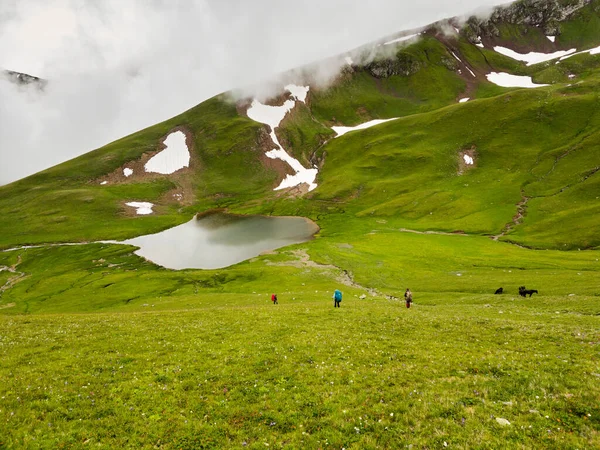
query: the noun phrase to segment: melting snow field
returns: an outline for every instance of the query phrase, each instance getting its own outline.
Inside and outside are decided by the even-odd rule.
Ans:
[[[506,73],[499,73],[493,72],[487,75],[487,79],[491,82],[499,86],[504,87],[511,87],[534,88],[548,86],[547,84],[536,84],[532,82],[532,78],[528,76],[519,76]]]
[[[383,45],[389,45],[405,41],[412,39],[420,35],[419,34],[419,33],[415,34],[414,34],[398,38],[395,39],[384,43]]]
[[[354,127],[335,126],[331,128],[337,133],[336,138],[341,136],[347,133],[352,131],[365,129],[396,119],[395,117],[391,119],[379,119],[370,121],[359,125]]]
[[[136,213],[139,215],[145,215],[152,214],[152,210],[153,204],[148,202],[127,202],[126,205],[137,209]]]
[[[596,47],[596,48],[586,50],[574,53],[564,56],[560,58],[561,61],[577,55],[588,53],[592,55],[600,54],[600,47]]]
[[[556,36],[546,36],[550,41],[554,43],[556,39]]]
[[[309,90],[309,86],[305,86],[287,85],[286,87],[285,85],[285,90],[289,91],[293,97],[295,97],[297,101],[301,101],[301,102],[305,103],[307,95]]]
[[[575,48],[565,51],[559,51],[549,54],[542,53],[532,52],[526,54],[522,54],[501,46],[497,46],[493,49],[499,53],[509,57],[513,59],[526,62],[528,66],[544,62],[574,54],[577,50]]]
[[[164,141],[166,148],[148,160],[144,167],[146,172],[151,172],[165,174],[171,174],[185,167],[189,167],[190,155],[186,142],[186,135],[181,131],[170,133]]]
[[[131,176],[133,174],[133,170],[129,168],[124,168],[123,171],[124,176],[127,177]]]
[[[317,168],[305,169],[299,161],[289,155],[283,148],[277,138],[275,131],[287,113],[295,107],[296,100],[287,100],[282,106],[271,106],[263,104],[255,99],[248,110],[247,114],[249,118],[263,124],[269,125],[271,129],[270,136],[277,148],[266,153],[266,156],[273,159],[280,159],[287,163],[296,173],[293,175],[288,175],[275,190],[277,190],[294,187],[302,183],[309,184],[309,192],[317,187],[315,180],[318,172]],[[284,88],[290,92],[297,101],[305,102],[309,87],[298,86],[294,85],[289,85]]]
[[[469,165],[473,165],[474,163],[474,161],[472,157],[466,154],[463,157],[466,164]]]
[[[459,100],[459,103],[465,103],[469,101],[471,99],[469,98],[463,98]]]
[[[464,64],[462,60],[453,52],[451,51],[452,56],[458,61],[463,64]],[[466,68],[475,79],[476,77],[476,76],[474,72],[467,66],[465,65]],[[460,71],[459,69],[459,73],[463,73]]]

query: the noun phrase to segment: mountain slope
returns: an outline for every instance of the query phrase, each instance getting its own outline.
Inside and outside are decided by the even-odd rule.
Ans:
[[[347,65],[331,87],[310,89],[306,105],[299,101],[276,130],[279,140],[303,166],[319,166],[321,188],[298,201],[284,192],[272,191],[291,170],[285,162],[264,156],[272,146],[267,127],[250,120],[245,113],[250,100],[234,102],[229,95],[220,95],[168,121],[139,132],[76,159],[0,189],[0,222],[6,231],[0,239],[0,246],[106,239],[121,239],[165,228],[184,221],[192,212],[223,207],[262,213],[316,214],[328,206],[318,201],[348,201],[357,214],[395,215],[406,226],[497,235],[509,224],[522,197],[555,196],[552,201],[532,198],[526,211],[532,211],[504,237],[531,246],[547,248],[585,248],[598,246],[593,225],[577,236],[563,233],[574,220],[594,216],[594,202],[572,209],[571,193],[539,192],[540,184],[554,183],[554,191],[577,184],[579,178],[588,176],[584,183],[593,186],[596,167],[594,137],[597,121],[596,109],[599,57],[588,53],[530,66],[495,51],[493,45],[506,42],[507,36],[482,35],[485,49],[470,42],[469,25],[458,33],[446,29],[451,22],[428,26],[415,38],[393,45],[375,45],[365,63]],[[140,170],[130,178],[119,174],[126,165],[140,165],[159,150],[162,138],[179,127],[189,132],[193,146],[191,167],[171,176],[140,175]],[[558,83],[555,87],[514,91],[489,82],[486,74],[506,71],[520,76],[531,75],[534,82]],[[413,116],[371,130],[334,139],[333,125],[353,126],[373,119]],[[585,30],[597,3],[592,2],[561,23],[560,30],[578,26]],[[510,28],[519,36],[517,48],[538,45],[538,27]],[[149,217],[132,217],[125,202],[143,201],[156,203],[155,213]],[[460,153],[472,149],[477,153],[477,167],[458,177]],[[568,34],[544,42],[544,50],[566,48],[577,41]],[[564,212],[551,218],[541,219],[546,204]],[[558,158],[551,175],[541,173]],[[573,145],[582,150],[559,156]],[[471,103],[457,104],[458,99],[471,97]],[[357,49],[352,55],[364,54],[366,49]],[[360,189],[360,199],[349,199]],[[582,133],[589,138],[581,145]],[[537,187],[529,193],[528,184]],[[108,186],[99,184],[110,178]],[[282,96],[274,104],[290,97]],[[484,183],[485,189],[473,188]]]
[[[307,67],[282,76],[281,89],[265,102],[222,93],[178,116],[0,189],[0,448],[346,448],[600,448],[600,422],[597,348],[600,286],[600,174],[600,1],[528,0],[495,12],[489,20],[470,18],[464,25],[453,19],[389,37],[334,58],[343,69],[328,87],[318,84]],[[168,270],[134,254],[135,247],[111,241],[160,231],[219,208],[236,214],[299,215],[313,219],[321,229],[311,241],[270,251],[221,270]],[[298,167],[317,178],[279,190]],[[331,308],[332,289],[344,290],[342,308]],[[401,296],[409,286],[415,303],[407,310]],[[545,59],[558,50],[563,57],[528,65],[529,58]],[[531,297],[519,297],[519,285],[535,290]],[[194,238],[187,238],[185,251],[198,252]],[[271,293],[278,293],[279,305],[270,304]],[[238,241],[255,239],[238,231]]]
[[[188,220],[194,213],[224,207],[233,212],[305,216],[317,219],[343,210],[345,229],[361,228],[360,221],[381,217],[402,228],[477,234],[536,248],[597,248],[596,200],[598,162],[598,85],[600,78],[600,59],[591,46],[600,43],[594,24],[598,16],[599,2],[543,2],[541,11],[535,2],[522,1],[497,12],[487,21],[470,18],[461,29],[455,19],[440,22],[399,38],[394,36],[347,53],[339,77],[328,87],[311,86],[305,101],[296,101],[293,92],[284,90],[268,105],[294,104],[274,132],[277,140],[303,167],[318,167],[317,189],[307,193],[302,184],[292,189],[274,190],[293,170],[286,162],[265,156],[274,146],[269,127],[247,117],[253,99],[236,99],[230,94],[219,95],[178,116],[48,170],[0,188],[1,249],[24,245],[123,239],[162,230]],[[145,172],[144,163],[162,150],[165,137],[178,129],[186,134],[191,154],[190,166],[167,176]],[[499,47],[510,46],[515,51],[556,52],[577,44],[577,54],[529,65],[502,54]],[[527,89],[501,87],[491,81],[490,74],[504,72],[552,86]],[[337,137],[333,127],[357,125],[374,119],[394,119],[386,124]],[[153,202],[152,215],[138,216],[128,202]],[[579,38],[572,30],[582,30]]]

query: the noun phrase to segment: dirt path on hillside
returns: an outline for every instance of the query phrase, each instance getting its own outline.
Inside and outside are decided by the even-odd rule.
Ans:
[[[424,235],[434,235],[457,236],[468,236],[468,234],[462,231],[449,232],[431,231],[421,231],[402,228],[401,228],[397,230],[400,232],[419,234]]]
[[[517,213],[513,216],[512,221],[506,224],[501,233],[497,235],[491,236],[491,239],[497,241],[501,238],[505,236],[514,229],[514,228],[522,223],[525,215],[526,214],[527,204],[530,199],[530,197],[525,196],[523,191],[521,191],[522,199],[516,206],[517,208]]]
[[[21,264],[22,260],[20,255],[18,255],[16,263],[11,266],[0,266],[0,272],[7,271],[15,275],[8,278],[4,285],[0,286],[0,299],[3,293],[3,292],[13,287],[14,285],[23,280],[27,277],[26,273],[15,270],[19,264]],[[0,309],[4,309],[9,308],[15,305],[14,303],[4,305],[0,305]]]
[[[292,255],[298,259],[290,261],[277,263],[271,262],[267,262],[267,265],[274,266],[288,266],[301,269],[304,268],[312,268],[321,270],[327,272],[336,272],[335,277],[336,281],[346,286],[355,288],[366,291],[371,297],[380,296],[390,298],[389,296],[385,296],[375,289],[362,286],[354,281],[351,273],[334,265],[324,264],[320,264],[310,259],[310,257],[305,249],[300,249],[287,253]]]
[[[107,240],[109,241],[87,241],[75,243],[50,243],[44,244],[28,245],[16,247],[5,249],[0,250],[0,252],[10,252],[20,250],[35,249],[52,247],[71,246],[75,246],[95,244],[114,244],[129,245],[123,243],[125,242]],[[0,272],[2,267],[6,266],[0,266]]]

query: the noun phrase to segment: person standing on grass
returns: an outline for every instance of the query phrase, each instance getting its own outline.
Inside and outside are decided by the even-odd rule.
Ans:
[[[336,289],[333,294],[334,303],[334,307],[340,307],[340,303],[342,300],[342,293],[340,290]]]
[[[278,304],[277,294],[272,294],[271,299],[271,300],[273,303],[274,304]]]
[[[407,288],[404,294],[404,296],[406,303],[406,308],[410,308],[413,301],[412,297],[412,293],[409,288]]]

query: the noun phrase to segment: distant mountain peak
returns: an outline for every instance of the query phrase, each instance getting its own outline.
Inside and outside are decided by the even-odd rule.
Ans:
[[[47,83],[47,80],[34,76],[24,73],[9,70],[5,70],[1,72],[9,81],[22,86],[25,85],[37,85],[37,87],[41,89],[44,88]]]

